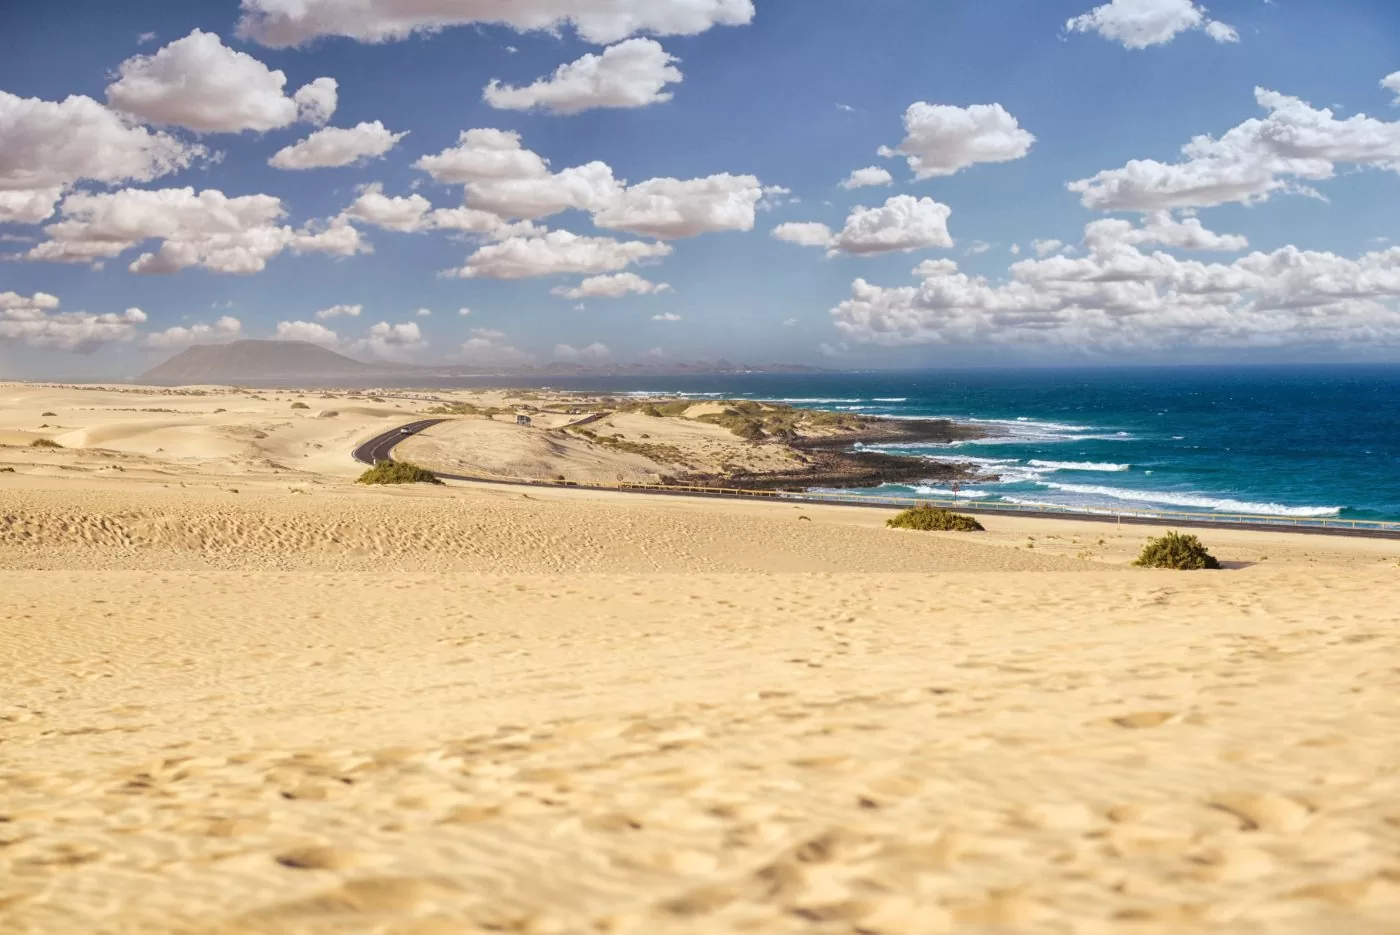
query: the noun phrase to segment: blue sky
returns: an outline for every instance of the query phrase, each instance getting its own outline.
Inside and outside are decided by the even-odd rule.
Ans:
[[[1400,354],[1400,5],[1382,0],[1221,0],[1206,7],[1180,0],[521,0],[517,24],[479,22],[484,0],[437,0],[435,23],[394,22],[388,1],[310,3],[326,12],[316,23],[276,20],[288,0],[75,1],[0,9],[0,246],[0,376],[114,376],[136,373],[189,343],[281,335],[309,337],[355,356],[433,362],[731,358],[860,367],[1288,360],[1395,360]],[[601,162],[612,175],[580,203],[523,223],[487,181],[445,181],[416,162],[455,148],[471,129],[509,131],[553,173]],[[323,130],[374,124],[398,141],[343,165],[278,169],[268,159]],[[588,56],[602,56],[602,83],[570,78],[501,108],[483,98],[490,81],[523,89]],[[415,195],[431,206],[392,230],[354,206],[370,185],[404,212]],[[197,87],[223,70],[284,73],[284,88],[241,79],[215,95]],[[321,78],[335,79],[333,113],[305,105],[297,91]],[[564,261],[556,232],[587,239],[589,258]],[[906,109],[929,104],[920,142],[906,144]],[[843,189],[855,169],[885,169],[889,183]],[[474,220],[443,228],[426,212],[466,207]],[[642,287],[648,294],[558,296],[590,279],[600,294]],[[901,144],[938,166],[924,179],[898,152]],[[611,48],[638,55],[630,71],[608,75]],[[1192,158],[1181,147],[1204,134],[1217,144]],[[641,10],[634,22],[599,19],[599,10]],[[107,135],[123,153],[71,145]],[[652,179],[713,180],[706,185],[648,186]],[[529,258],[502,279],[502,253]],[[533,174],[511,191],[557,181]],[[648,210],[684,216],[658,227]],[[684,80],[659,81],[663,65]]]

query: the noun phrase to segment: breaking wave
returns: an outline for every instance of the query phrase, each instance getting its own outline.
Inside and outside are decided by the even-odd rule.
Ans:
[[[1224,498],[1216,498],[1187,493],[1128,489],[1106,486],[1068,484],[1040,481],[1039,486],[1059,491],[1140,503],[1172,505],[1225,513],[1238,513],[1305,518],[1333,516],[1339,514],[1345,507],[1317,506],[1293,507],[1275,503],[1263,503]]]

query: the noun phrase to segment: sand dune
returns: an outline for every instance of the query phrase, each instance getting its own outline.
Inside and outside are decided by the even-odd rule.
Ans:
[[[85,433],[79,449],[1,448],[0,553],[0,929],[25,935],[303,935],[307,933],[833,933],[1391,935],[1400,916],[1400,786],[1394,758],[1400,711],[1400,548],[1392,542],[1217,530],[1205,535],[1229,571],[1183,574],[1134,570],[1127,563],[1154,528],[990,517],[985,535],[925,534],[884,529],[884,511],[465,485],[392,490],[357,488],[348,448],[395,416],[410,420],[432,401],[324,399],[272,391],[185,396],[0,386],[0,433]]]
[[[3,572],[18,628],[7,628],[0,659],[23,666],[8,687],[0,917],[13,932],[832,931],[1390,932],[1400,888],[1392,737],[1398,703],[1383,677],[1400,659],[1382,579],[1324,574],[1305,584],[1275,571],[1242,583],[1108,572],[1074,576],[1013,574],[473,577],[239,573]],[[1345,611],[1321,622],[1312,607],[1326,602]]]
[[[438,471],[470,476],[513,478],[531,480],[552,480],[561,477],[583,483],[613,483],[618,475],[635,482],[657,482],[666,467],[641,455],[598,448],[575,436],[548,432],[485,419],[465,419],[436,427],[429,433],[410,439],[403,444],[401,457]]]

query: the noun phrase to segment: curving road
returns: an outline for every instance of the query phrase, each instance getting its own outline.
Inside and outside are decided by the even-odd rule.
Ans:
[[[372,466],[378,462],[392,460],[392,451],[397,444],[409,437],[448,420],[442,419],[433,419],[412,423],[377,436],[355,448],[351,455],[355,460]]]
[[[1328,527],[1278,522],[1241,522],[1205,519],[1200,520],[1132,515],[979,508],[973,503],[957,505],[958,512],[990,516],[1000,515],[1098,522],[1125,521],[1132,525],[1186,528],[1234,529],[1389,539],[1400,539],[1400,529],[1356,527]],[[669,491],[650,488],[633,491],[622,485],[612,486],[515,480],[500,480],[433,472],[440,479],[509,486],[544,486],[554,488],[564,487],[650,495],[752,500],[756,497],[778,499],[784,502],[860,507],[887,510],[900,509],[904,504],[884,503],[873,499],[868,503],[793,494],[779,494],[767,491],[748,493]],[[355,448],[352,454],[355,460],[371,465],[391,459],[393,448],[407,438],[448,420],[433,419],[411,423],[374,437]],[[589,424],[605,417],[608,413],[598,413],[571,425]]]

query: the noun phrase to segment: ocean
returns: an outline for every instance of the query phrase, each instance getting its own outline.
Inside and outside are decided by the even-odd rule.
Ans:
[[[970,500],[1047,506],[1087,512],[1165,511],[1400,521],[1400,366],[1297,366],[1270,367],[908,372],[559,378],[548,382],[553,387],[606,393],[650,393],[784,401],[796,406],[899,418],[948,418],[983,426],[987,438],[950,445],[889,445],[870,448],[906,457],[973,464],[981,478],[962,485],[957,495]],[[929,483],[885,486],[867,494],[951,498],[948,487]]]

